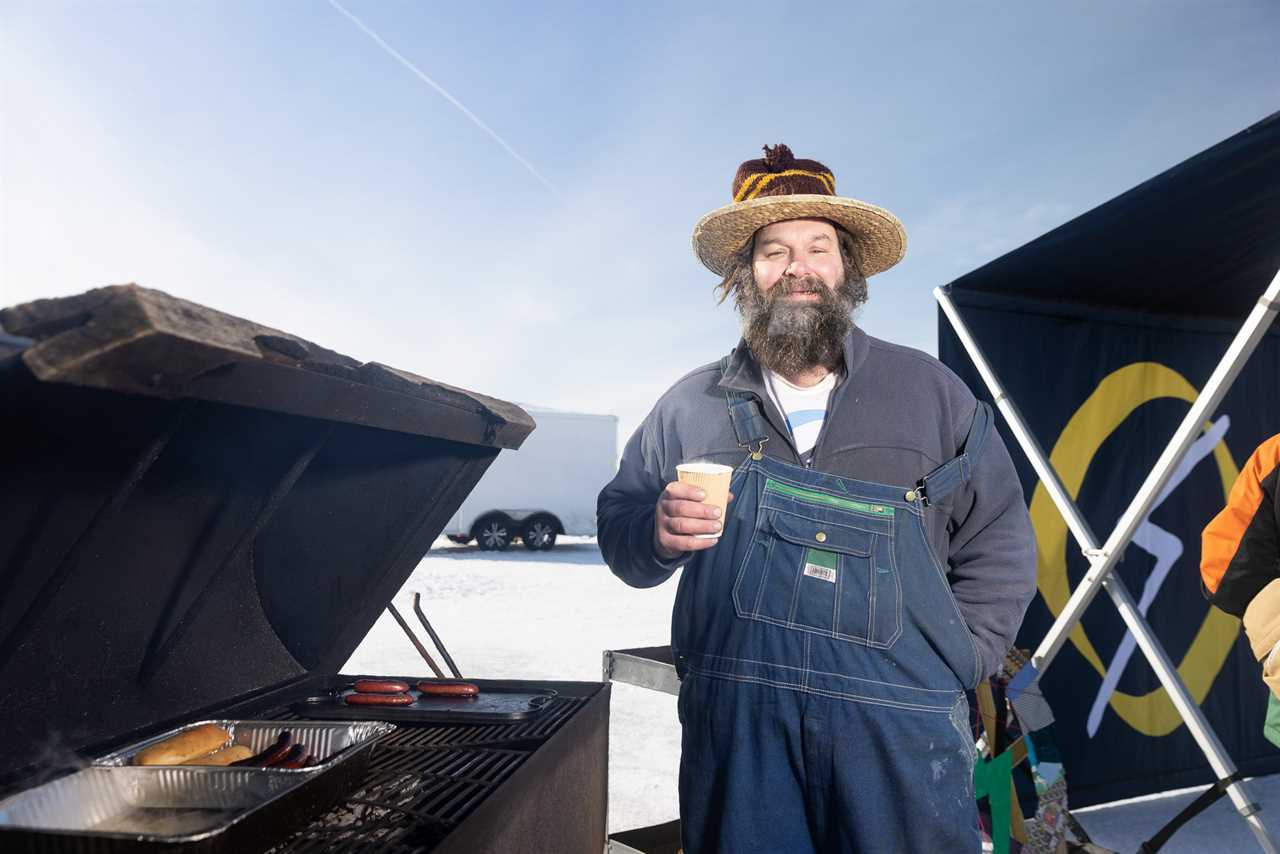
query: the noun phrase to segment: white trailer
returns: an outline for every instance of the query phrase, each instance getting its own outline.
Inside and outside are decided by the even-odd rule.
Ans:
[[[466,543],[475,540],[482,550],[505,550],[517,538],[529,549],[536,551],[553,549],[557,535],[588,536],[596,535],[596,500],[599,492],[617,472],[617,417],[563,411],[521,404],[536,422],[536,427],[518,450],[501,452],[443,531],[453,542]]]

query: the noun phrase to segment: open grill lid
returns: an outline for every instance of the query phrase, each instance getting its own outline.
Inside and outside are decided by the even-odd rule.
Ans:
[[[61,764],[70,752],[316,671],[332,672],[342,666],[501,448],[516,449],[535,425],[519,407],[376,364],[363,364],[284,333],[137,286],[115,286],[0,311],[0,326],[33,343],[0,360],[0,469],[4,474],[4,512],[0,516],[0,757],[0,776],[32,764]]]

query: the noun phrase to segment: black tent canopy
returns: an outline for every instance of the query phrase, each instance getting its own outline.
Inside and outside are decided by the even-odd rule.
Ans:
[[[1235,776],[1280,772],[1280,755],[1261,735],[1268,692],[1236,622],[1211,609],[1202,594],[1198,569],[1201,529],[1222,508],[1237,471],[1260,441],[1280,431],[1280,329],[1272,328],[1280,298],[1280,115],[1275,114],[939,289],[939,355],[979,396],[995,403],[1006,417],[998,426],[1007,444],[1023,446],[1015,461],[1038,533],[1040,594],[1029,608],[1018,643],[1036,649],[1025,674],[1053,703],[1075,807],[1218,780],[1267,852],[1276,850]],[[1105,587],[1117,609],[1083,609]],[[1151,668],[1127,666],[1130,658],[1149,661]],[[1100,543],[1092,532],[1112,532]]]

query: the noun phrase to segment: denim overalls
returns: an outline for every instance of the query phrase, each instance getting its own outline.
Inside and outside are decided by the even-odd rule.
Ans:
[[[990,408],[980,402],[962,454],[926,475],[915,489],[837,477],[762,456],[763,425],[757,402],[743,393],[728,391],[730,413],[740,446],[752,451],[731,477],[733,494],[719,544],[694,556],[683,571],[673,616],[673,650],[682,682],[678,706],[683,729],[679,788],[684,852],[977,852],[980,845],[973,781],[974,748],[964,691],[976,685],[982,674],[977,649],[924,532],[923,517],[933,503],[967,480],[991,424]]]

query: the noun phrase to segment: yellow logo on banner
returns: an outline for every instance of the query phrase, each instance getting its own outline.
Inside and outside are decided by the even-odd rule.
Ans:
[[[1184,377],[1166,366],[1152,362],[1138,362],[1122,368],[1107,376],[1070,419],[1053,448],[1050,461],[1073,500],[1077,497],[1091,461],[1105,440],[1139,407],[1156,399],[1171,398],[1193,403],[1198,393]],[[1067,573],[1066,551],[1070,536],[1065,522],[1042,484],[1037,484],[1029,510],[1038,540],[1038,589],[1055,618],[1065,606],[1072,590]],[[1239,620],[1212,606],[1177,669],[1196,703],[1202,702],[1231,650],[1239,630]],[[1183,722],[1163,686],[1140,696],[1116,691],[1109,700],[1110,706],[1131,727],[1148,736],[1164,736],[1175,730]],[[1220,440],[1212,452],[1222,481],[1224,502],[1239,472],[1225,444]],[[1106,668],[1082,626],[1077,623],[1069,638],[1100,676],[1105,676]]]

